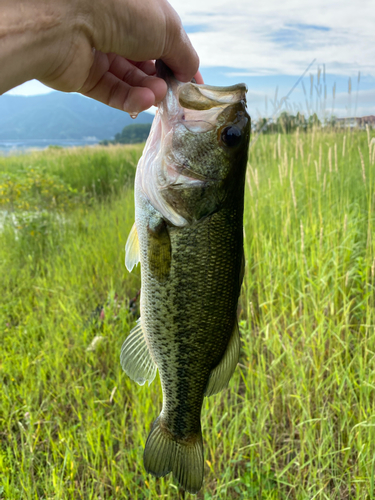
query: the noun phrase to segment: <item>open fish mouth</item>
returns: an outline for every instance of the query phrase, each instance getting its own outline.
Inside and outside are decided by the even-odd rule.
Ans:
[[[225,87],[206,85],[200,85],[193,82],[183,83],[176,80],[171,70],[161,61],[157,61],[156,65],[157,71],[157,76],[164,79],[169,87],[165,98],[159,106],[159,112],[162,112],[162,118],[164,131],[164,135],[168,134],[169,129],[179,122],[189,130],[195,133],[205,132],[214,129],[217,125],[218,118],[223,111],[228,107],[240,103],[246,108],[246,100],[247,86],[243,83]]]
[[[241,101],[246,101],[247,85],[242,83],[227,87],[219,87],[207,85],[199,85],[190,81],[189,83],[183,84],[179,94],[179,101],[181,106],[185,108],[197,110],[207,110],[225,104],[234,104]]]
[[[152,205],[172,224],[180,227],[187,224],[187,220],[172,207],[166,200],[164,194],[169,189],[176,190],[202,187],[208,183],[219,182],[225,178],[225,174],[218,172],[209,172],[205,167],[202,159],[202,168],[197,169],[192,166],[187,157],[180,154],[182,137],[190,134],[191,143],[195,134],[213,133],[229,123],[234,123],[239,120],[238,116],[246,113],[246,98],[247,86],[242,83],[227,87],[219,87],[208,85],[199,85],[193,82],[183,83],[176,80],[171,70],[161,61],[156,62],[157,76],[163,78],[167,84],[167,94],[159,105],[144,152],[137,169],[136,184],[143,192]]]
[[[190,82],[181,86],[178,93],[178,100],[181,107],[181,112],[179,117],[182,124],[189,130],[196,133],[205,132],[214,129],[220,115],[227,107],[241,102],[246,106],[246,98],[247,86],[244,84],[239,84],[228,87],[216,87],[208,85],[200,85]]]

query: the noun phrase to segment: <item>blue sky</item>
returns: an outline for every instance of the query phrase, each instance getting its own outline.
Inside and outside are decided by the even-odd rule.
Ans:
[[[255,118],[260,114],[270,116],[278,106],[275,102],[276,88],[278,101],[287,94],[312,61],[316,60],[303,79],[306,95],[300,82],[288,99],[289,107],[293,110],[331,112],[339,116],[375,114],[375,11],[374,0],[317,0],[313,2],[305,0],[263,0],[259,2],[248,0],[225,1],[209,0],[172,0],[171,4],[177,11],[200,57],[202,74],[207,84],[228,85],[242,81],[248,84],[248,104],[251,115]],[[33,80],[10,93],[35,94],[50,90]],[[349,78],[351,79],[351,94],[347,93]],[[334,102],[331,97],[334,85],[336,90]],[[311,100],[311,74],[313,95]],[[320,71],[319,87],[317,84]]]

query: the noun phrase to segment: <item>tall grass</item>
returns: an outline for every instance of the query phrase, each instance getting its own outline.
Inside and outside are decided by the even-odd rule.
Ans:
[[[246,271],[240,305],[240,326],[243,344],[240,362],[227,390],[204,401],[202,419],[206,466],[204,487],[197,497],[201,499],[336,499],[370,499],[374,496],[375,414],[374,256],[373,225],[375,139],[372,133],[356,131],[343,133],[315,130],[310,134],[261,136],[250,155],[246,188],[245,229]],[[0,498],[111,499],[179,498],[178,488],[170,477],[156,480],[145,473],[141,456],[151,423],[162,408],[159,381],[141,388],[127,378],[119,364],[120,346],[135,322],[127,303],[140,289],[139,273],[128,274],[124,266],[124,245],[133,220],[133,194],[126,179],[115,192],[112,187],[117,164],[134,164],[141,151],[118,148],[114,150],[60,151],[1,160],[0,171],[9,175],[30,165],[39,165],[70,189],[76,190],[74,196],[87,191],[100,165],[108,165],[106,191],[105,197],[97,188],[60,211],[52,205],[27,221],[8,218],[0,237],[0,377],[3,385],[0,395]]]
[[[245,224],[247,265],[243,301],[244,357],[241,376],[249,398],[253,400],[254,406],[247,430],[249,440],[257,443],[248,455],[248,461],[266,464],[274,472],[278,498],[284,495],[295,498],[372,498],[374,484],[374,354],[375,345],[374,324],[374,244],[373,240],[374,204],[374,165],[369,136],[364,133],[335,134],[316,130],[308,136],[261,137],[257,150],[250,159]]]

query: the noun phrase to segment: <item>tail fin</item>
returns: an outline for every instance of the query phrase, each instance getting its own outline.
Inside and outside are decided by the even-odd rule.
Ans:
[[[203,482],[204,468],[202,435],[200,430],[196,438],[186,442],[174,440],[172,436],[160,426],[160,417],[158,417],[153,426],[147,440],[144,452],[144,463],[146,471],[157,477],[163,476],[172,471],[174,476],[183,488],[190,493],[197,493],[201,488]]]

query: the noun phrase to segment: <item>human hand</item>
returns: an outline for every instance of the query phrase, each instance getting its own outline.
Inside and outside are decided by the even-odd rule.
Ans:
[[[166,94],[167,86],[164,80],[156,77],[155,61],[151,60],[140,62],[132,61],[112,53],[107,54],[95,51],[94,63],[91,67],[89,75],[83,86],[80,90],[81,93],[116,108],[124,110],[130,113],[137,113],[149,108],[162,100]],[[198,83],[203,83],[203,79],[199,71],[194,75]],[[182,77],[188,81],[192,78]]]
[[[0,93],[34,77],[54,89],[68,92],[76,91],[119,109],[134,113],[147,109],[161,100],[166,92],[166,83],[155,76],[155,66],[153,60],[160,58],[172,69],[179,80],[188,81],[196,74],[199,63],[198,57],[181,25],[179,17],[166,0],[64,0],[50,0],[46,2],[39,0],[2,0],[2,12],[0,16],[0,35],[5,32],[5,36],[0,37],[0,67],[6,67],[8,71],[0,76]],[[204,83],[199,72],[196,77],[198,83]]]

